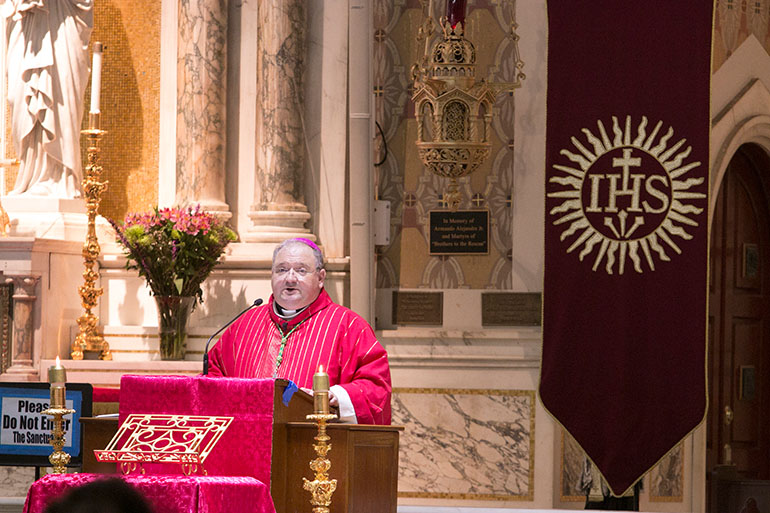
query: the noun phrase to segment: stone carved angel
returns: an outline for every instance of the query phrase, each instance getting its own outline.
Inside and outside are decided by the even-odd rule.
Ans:
[[[8,71],[8,99],[12,109],[11,133],[20,164],[15,186],[10,195],[45,196],[59,198],[76,198],[81,196],[81,179],[80,132],[83,113],[83,98],[89,74],[88,45],[93,25],[93,0],[5,0],[2,6],[2,15],[5,20],[8,37],[7,67]]]

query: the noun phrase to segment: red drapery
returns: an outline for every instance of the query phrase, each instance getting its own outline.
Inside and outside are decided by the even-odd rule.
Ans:
[[[712,2],[655,0],[640,2],[549,0],[548,5],[548,82],[547,105],[545,254],[543,310],[543,347],[540,394],[545,407],[575,438],[602,473],[615,494],[624,492],[702,421],[706,406],[706,355],[709,141]]]
[[[152,414],[204,415],[219,415],[232,416],[233,420],[204,463],[208,476],[252,476],[269,486],[271,471],[272,436],[274,380],[270,379],[253,379],[174,376],[148,376],[124,375],[121,380],[120,405],[120,423],[131,413]],[[178,464],[145,464],[148,473],[182,473]]]
[[[140,492],[157,513],[229,513],[237,511],[247,513],[275,513],[268,486],[252,477],[236,476],[210,476],[134,475],[120,477]],[[42,513],[49,503],[71,489],[109,476],[94,474],[49,474],[37,481],[30,487],[24,506],[24,513]]]

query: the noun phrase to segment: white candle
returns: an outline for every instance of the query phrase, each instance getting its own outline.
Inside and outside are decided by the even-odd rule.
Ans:
[[[66,375],[66,371],[61,364],[59,356],[57,356],[55,365],[50,367],[49,366],[48,374],[50,385],[50,408],[64,408],[66,404],[66,394],[65,389]]]
[[[324,370],[322,365],[319,365],[318,371],[314,374],[313,379],[314,405],[314,413],[319,414],[329,414],[329,376]]]
[[[100,111],[99,107],[100,99],[101,78],[102,60],[102,43],[96,41],[93,46],[92,82],[91,87],[91,94],[90,113],[99,113]]]

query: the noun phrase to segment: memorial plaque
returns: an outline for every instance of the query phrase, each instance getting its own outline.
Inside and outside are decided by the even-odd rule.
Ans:
[[[434,255],[458,255],[467,254],[471,255],[488,254],[489,250],[489,213],[486,209],[477,211],[429,211],[429,225],[430,241],[429,254]]]
[[[482,293],[482,326],[539,326],[541,322],[541,293],[521,293],[496,292],[492,293]]]
[[[402,325],[415,325],[420,326],[431,325],[435,325],[439,326],[443,324],[443,292],[415,292],[393,291],[393,304],[392,308],[393,324]]]

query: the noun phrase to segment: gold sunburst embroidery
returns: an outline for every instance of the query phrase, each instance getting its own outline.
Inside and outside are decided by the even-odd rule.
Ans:
[[[561,228],[560,241],[568,243],[567,254],[579,250],[578,257],[580,261],[592,254],[594,272],[602,265],[608,274],[624,274],[628,260],[638,274],[645,272],[643,261],[650,271],[655,271],[655,260],[670,261],[669,251],[682,254],[678,239],[689,240],[693,238],[688,229],[698,227],[704,208],[694,205],[708,196],[697,190],[704,182],[703,177],[692,177],[690,173],[701,165],[700,161],[688,162],[692,149],[683,138],[669,145],[675,131],[670,127],[661,135],[662,121],[658,122],[648,134],[648,118],[643,116],[634,133],[630,116],[626,116],[624,127],[614,115],[610,135],[601,120],[597,121],[597,134],[586,128],[582,128],[583,138],[571,137],[572,148],[561,150],[560,154],[568,160],[552,165],[557,173],[549,179],[550,187],[547,197],[558,203],[549,210],[553,225]]]

